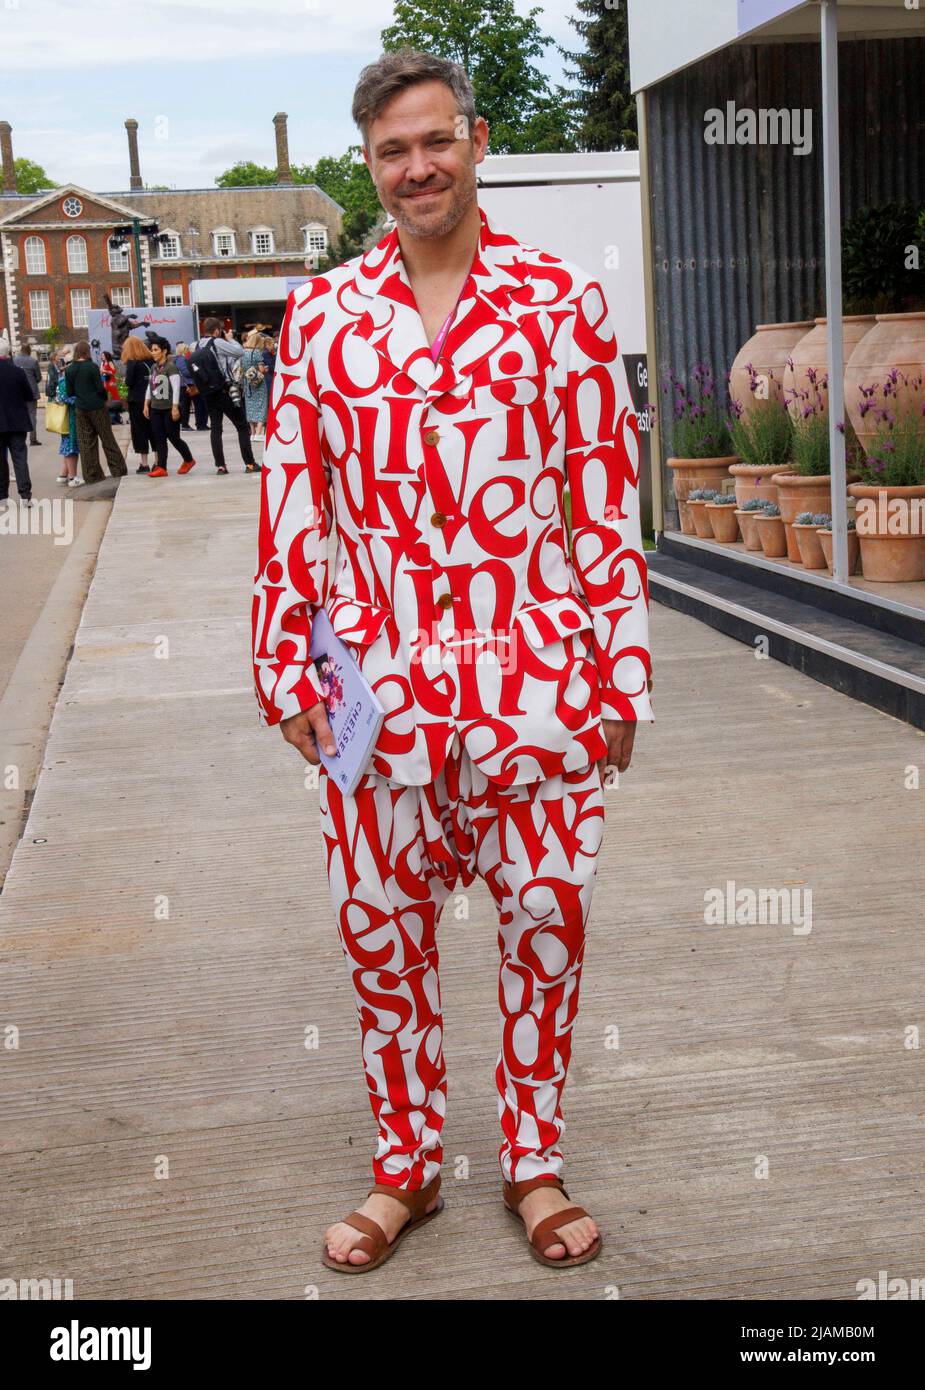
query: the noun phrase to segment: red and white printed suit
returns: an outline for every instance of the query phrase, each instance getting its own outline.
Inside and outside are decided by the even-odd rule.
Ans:
[[[367,1081],[379,1129],[375,1181],[417,1189],[439,1169],[445,1094],[436,938],[441,908],[456,879],[484,878],[499,908],[501,1035],[498,1073],[502,1172],[511,1181],[560,1172],[561,1105],[603,814],[603,794],[595,762],[607,752],[600,719],[651,720],[647,585],[638,509],[638,428],[601,286],[576,266],[517,242],[481,213],[479,247],[436,364],[431,355],[394,229],[366,254],[308,281],[290,296],[279,344],[266,441],[253,613],[255,679],[261,722],[270,726],[318,702],[322,685],[308,654],[313,610],[323,605],[387,711],[368,771],[351,798],[321,773],[321,819],[333,904],[356,995]],[[338,534],[333,574],[327,561],[332,522]],[[567,549],[565,494],[570,498],[572,554]]]

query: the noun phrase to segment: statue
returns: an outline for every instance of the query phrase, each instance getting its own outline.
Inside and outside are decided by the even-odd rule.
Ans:
[[[103,295],[111,320],[112,352],[114,357],[119,357],[125,342],[131,331],[139,327],[150,327],[150,320],[146,319],[140,321],[133,315],[127,313],[121,306],[114,304],[108,294]]]

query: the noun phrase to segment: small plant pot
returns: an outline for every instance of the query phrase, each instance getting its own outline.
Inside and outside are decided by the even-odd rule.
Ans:
[[[847,535],[848,549],[848,574],[852,575],[858,572],[860,556],[860,544],[856,531],[849,531]],[[833,549],[832,532],[830,528],[818,528],[817,535],[829,573],[833,573]]]
[[[744,544],[746,551],[761,551],[762,548],[756,525],[756,513],[735,509]]]
[[[876,582],[915,582],[925,580],[925,535],[922,531],[922,516],[925,511],[925,486],[885,487],[851,484],[848,491],[856,500],[856,521],[864,578]]]
[[[734,543],[739,540],[739,527],[736,509],[732,506],[707,502],[704,509],[709,518],[713,536],[718,542],[726,544]]]
[[[682,534],[697,535],[687,502],[688,494],[696,488],[713,488],[719,491],[725,478],[729,476],[730,465],[740,463],[737,455],[716,458],[692,459],[670,458],[666,460],[667,467],[672,470],[673,490],[678,503]]]
[[[704,539],[714,539],[710,518],[706,510],[707,505],[706,501],[700,500],[687,503],[689,513],[694,527],[694,534],[698,537]]]
[[[782,518],[757,514],[756,519],[756,527],[761,544],[762,551],[767,558],[784,558],[788,555],[786,535]]]
[[[796,563],[803,563],[793,527],[794,518],[802,512],[831,514],[831,475],[814,475],[806,476],[793,473],[778,472],[775,477],[778,490],[778,503],[785,529],[788,559]]]
[[[800,554],[801,561],[806,569],[823,569],[826,565],[825,556],[818,537],[819,528],[811,524],[802,524],[794,523],[792,528]]]
[[[781,472],[781,468],[775,465],[757,466],[742,463],[732,465],[729,471],[735,479],[735,493],[737,505],[740,509],[746,501],[755,499],[779,505],[777,487],[773,480],[774,475]]]

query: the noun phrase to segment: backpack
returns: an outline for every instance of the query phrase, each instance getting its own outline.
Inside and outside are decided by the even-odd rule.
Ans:
[[[206,396],[219,394],[226,389],[228,382],[220,364],[213,338],[206,346],[197,348],[188,359],[189,368],[199,392]]]

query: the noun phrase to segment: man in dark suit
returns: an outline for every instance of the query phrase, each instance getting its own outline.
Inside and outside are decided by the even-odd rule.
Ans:
[[[37,402],[41,393],[41,370],[36,360],[32,355],[31,344],[22,344],[18,355],[13,358],[14,364],[22,370],[28,379],[31,390],[31,398],[28,408],[30,420],[30,441],[34,446],[40,443],[37,437]]]
[[[11,360],[9,343],[7,339],[0,339],[0,506],[8,500],[10,478],[9,457],[12,457],[19,496],[24,505],[32,506],[32,487],[28,464],[26,439],[31,427],[28,405],[34,400],[31,384],[24,371]]]

